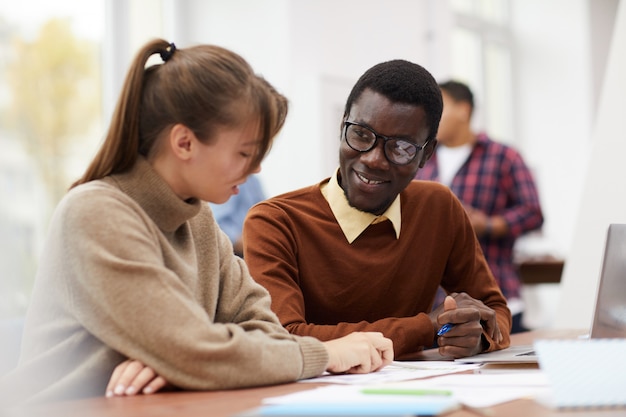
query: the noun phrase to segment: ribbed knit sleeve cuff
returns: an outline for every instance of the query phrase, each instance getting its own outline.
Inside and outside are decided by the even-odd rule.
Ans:
[[[299,379],[305,379],[321,375],[326,369],[328,364],[329,358],[327,351],[323,344],[317,338],[302,336],[304,337],[299,337],[299,343],[303,358],[303,368]]]

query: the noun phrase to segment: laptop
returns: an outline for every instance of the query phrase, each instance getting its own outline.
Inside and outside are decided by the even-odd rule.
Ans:
[[[596,339],[601,338],[626,338],[626,224],[610,224],[608,229],[604,252],[603,261],[595,303],[595,309],[589,337]],[[470,363],[538,363],[538,358],[532,345],[520,345],[497,351],[479,354],[468,357],[456,359],[457,362]]]

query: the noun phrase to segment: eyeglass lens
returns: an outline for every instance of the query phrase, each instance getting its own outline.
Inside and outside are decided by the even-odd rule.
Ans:
[[[346,123],[345,137],[349,146],[354,149],[361,152],[366,152],[372,149],[375,145],[377,141],[377,137],[381,138],[385,141],[384,146],[385,156],[392,162],[399,165],[404,165],[409,163],[414,159],[416,155],[424,146],[419,147],[413,143],[402,139],[390,138],[377,134],[370,129],[366,127],[350,123]]]

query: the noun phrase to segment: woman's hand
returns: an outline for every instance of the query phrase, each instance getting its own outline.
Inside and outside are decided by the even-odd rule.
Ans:
[[[106,397],[121,396],[128,396],[140,393],[147,394],[151,394],[160,390],[168,385],[168,382],[162,377],[156,374],[154,370],[137,360],[130,359],[123,362],[116,367],[111,377],[106,389]]]
[[[329,355],[328,371],[334,373],[367,373],[376,371],[391,363],[394,356],[392,341],[378,332],[355,332],[340,338],[325,342],[324,343]]]

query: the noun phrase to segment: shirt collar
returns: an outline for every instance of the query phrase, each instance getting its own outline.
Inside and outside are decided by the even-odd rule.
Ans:
[[[338,185],[338,174],[339,170],[337,170],[327,183],[321,185],[321,191],[328,203],[338,223],[349,243],[352,243],[369,225],[378,223],[387,220],[391,221],[395,231],[397,240],[400,236],[401,224],[400,195],[397,196],[390,206],[382,215],[378,216],[371,213],[364,212],[350,206],[342,188]]]

